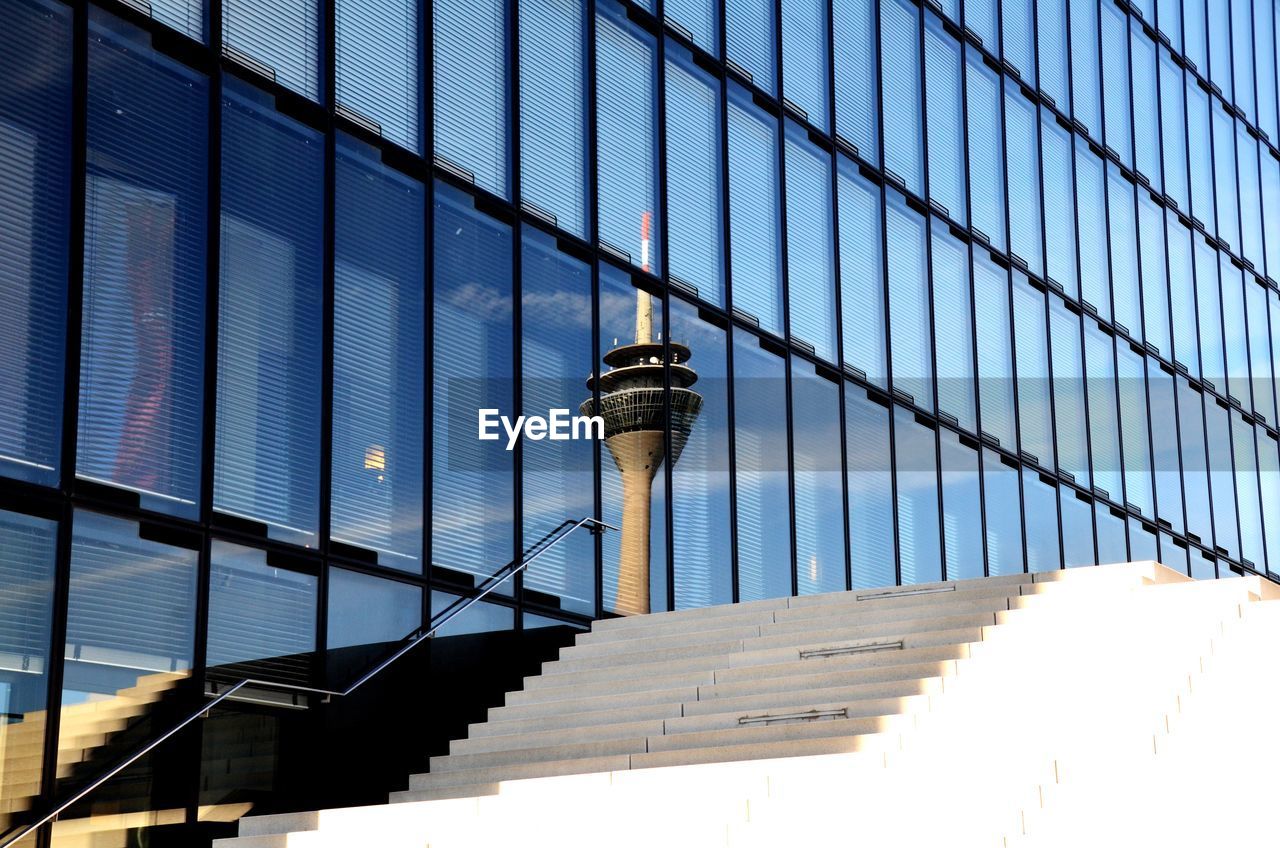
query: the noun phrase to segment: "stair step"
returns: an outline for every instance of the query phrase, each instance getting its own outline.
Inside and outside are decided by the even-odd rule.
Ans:
[[[956,671],[955,658],[945,660],[867,667],[849,667],[847,662],[837,667],[838,659],[824,659],[822,667],[815,666],[812,661],[773,668],[779,672],[773,676],[724,681],[698,688],[698,703],[689,705],[696,710],[704,703],[713,705],[719,700],[733,698],[766,697],[779,692],[792,692],[849,687],[868,692],[884,692],[885,698],[894,691],[892,687],[924,680],[954,675]]]
[[[536,777],[618,771],[630,768],[630,754],[593,757],[572,757],[560,760],[545,760],[453,771],[438,771],[409,775],[409,790],[414,791],[448,786],[471,785]]]
[[[569,727],[502,735],[473,736],[450,742],[449,756],[485,753],[517,749],[536,748],[652,736],[664,734],[664,720],[658,719]]]
[[[679,717],[682,713],[682,698],[676,698],[669,702],[607,709],[580,709],[579,704],[585,702],[561,701],[561,709],[549,715],[508,718],[504,707],[490,710],[488,722],[469,725],[469,738],[496,736],[536,732],[568,727],[589,727],[598,725],[655,720]],[[672,690],[688,695],[690,700],[697,697],[695,690]]]
[[[478,753],[450,755],[430,758],[431,773],[484,769],[495,766],[575,759],[596,759],[604,757],[645,752],[648,748],[648,738],[642,735],[637,736],[585,742],[567,743],[544,747],[534,747]]]
[[[619,691],[615,688],[600,694],[577,695],[572,687],[563,687],[541,690],[508,692],[505,706],[492,708],[488,714],[492,717],[500,713],[502,720],[561,715],[570,703],[573,709],[581,711],[610,710],[631,706],[652,705],[664,705],[697,699],[699,690],[697,684],[667,688],[657,688],[641,691]],[[700,673],[699,678],[705,680],[714,676]]]

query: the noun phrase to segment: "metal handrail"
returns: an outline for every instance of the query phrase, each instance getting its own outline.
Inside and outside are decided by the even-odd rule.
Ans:
[[[212,709],[246,686],[277,689],[295,693],[321,696],[326,704],[336,697],[347,697],[422,643],[432,638],[442,627],[490,594],[509,579],[525,570],[536,560],[580,527],[589,526],[595,533],[619,529],[589,516],[575,520],[567,519],[526,549],[519,558],[508,563],[484,580],[475,594],[458,598],[442,611],[425,627],[416,628],[400,640],[404,644],[362,674],[343,690],[331,690],[250,678],[240,679],[221,692],[217,692],[196,711],[190,714],[166,731],[140,747],[33,823],[23,826],[14,836],[0,836],[0,848],[7,848],[57,818],[64,812],[183,729],[210,713]]]

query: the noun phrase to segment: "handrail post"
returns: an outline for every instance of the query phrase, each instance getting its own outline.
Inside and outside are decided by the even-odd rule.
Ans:
[[[425,628],[417,627],[400,640],[405,643],[388,657],[373,665],[344,690],[336,691],[248,678],[242,678],[214,696],[171,728],[134,751],[33,823],[19,828],[13,836],[0,836],[0,848],[8,848],[45,825],[55,821],[67,810],[153,750],[197,720],[208,717],[214,708],[243,688],[250,685],[261,688],[273,688],[298,694],[319,695],[324,703],[331,703],[333,698],[348,696],[425,641],[433,638],[442,627],[490,594],[509,579],[522,572],[532,563],[579,528],[587,526],[592,534],[619,529],[593,517],[584,517],[576,521],[567,519],[524,551],[521,557],[501,567],[482,582],[483,590],[442,612],[438,620],[432,620]]]

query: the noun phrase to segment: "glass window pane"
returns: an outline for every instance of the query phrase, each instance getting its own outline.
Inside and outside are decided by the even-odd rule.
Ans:
[[[1236,512],[1237,506],[1233,468],[1230,414],[1229,409],[1216,400],[1211,401],[1206,397],[1205,411],[1210,483],[1213,502],[1214,546],[1234,559],[1240,556],[1239,529]]]
[[[1135,208],[1135,187],[1114,163],[1107,162],[1107,199],[1111,254],[1111,276],[1115,312],[1114,319],[1121,331],[1138,340],[1142,339],[1142,307],[1139,283],[1139,265]]]
[[[1274,296],[1251,275],[1247,275],[1245,285],[1249,341],[1250,383],[1253,399],[1253,409],[1268,422],[1275,423],[1277,419],[1268,312],[1268,300]]]
[[[1174,362],[1185,366],[1193,376],[1200,376],[1200,360],[1192,251],[1192,232],[1180,223],[1174,213],[1170,210],[1166,212],[1167,224],[1168,266],[1170,278],[1170,297],[1172,320],[1172,341]]]
[[[245,86],[229,83],[224,87],[222,131],[222,217],[214,508],[223,512],[266,524],[271,537],[312,545],[319,522],[319,471],[314,460],[320,431],[323,224],[323,140],[319,134],[260,106]]]
[[[1273,573],[1280,571],[1280,451],[1277,447],[1277,441],[1258,428],[1256,432],[1261,494],[1261,509],[1264,522],[1264,538],[1267,554],[1266,571]]]
[[[520,157],[521,201],[547,213],[559,227],[584,239],[589,235],[588,182],[588,129],[587,26],[586,5],[568,0],[524,0],[520,4]]]
[[[1065,568],[1076,567],[1096,564],[1097,560],[1094,553],[1093,520],[1093,508],[1089,499],[1082,494],[1066,486],[1059,486],[1061,510],[1063,555]]]
[[[1002,38],[1004,60],[1010,63],[1033,88],[1037,87],[1036,78],[1036,65],[1034,55],[1036,33],[1032,0],[1001,0]]]
[[[1164,190],[1184,211],[1190,208],[1187,167],[1185,86],[1183,69],[1173,60],[1168,50],[1162,47],[1159,51],[1160,73],[1160,107],[1161,135],[1163,148]]]
[[[1133,516],[1128,516],[1130,552],[1129,557],[1131,561],[1156,560],[1158,556],[1158,539],[1157,532],[1155,527],[1140,520]]]
[[[46,727],[50,628],[56,548],[57,525],[53,521],[0,510],[0,581],[5,599],[0,608],[0,714],[6,718],[0,724],[0,814],[0,828],[8,829],[13,823],[12,813],[30,809],[39,793],[42,768],[40,755]]]
[[[1022,474],[1027,550],[1027,567],[1030,572],[1052,571],[1061,568],[1059,544],[1058,506],[1057,487],[1052,479],[1029,468],[1023,468]]]
[[[836,109],[835,121],[836,133],[853,146],[861,157],[873,163],[879,163],[879,88],[877,54],[876,4],[870,0],[833,0],[832,9],[835,47],[834,62]]]
[[[1130,24],[1132,59],[1133,110],[1135,138],[1135,166],[1139,174],[1146,176],[1156,192],[1163,192],[1163,185],[1161,162],[1161,142],[1158,103],[1156,57],[1156,45],[1143,32],[1140,24],[1133,20]]]
[[[1127,503],[1137,506],[1144,516],[1154,517],[1154,509],[1151,474],[1152,468],[1149,438],[1149,425],[1144,362],[1143,357],[1126,344],[1117,344],[1117,377],[1119,388],[1121,423],[1120,433],[1124,466],[1125,498]]]
[[[655,38],[627,17],[624,9],[612,0],[601,0],[597,8],[597,145],[599,238],[646,271],[657,273],[661,270],[662,222],[658,217],[657,156],[658,131],[657,48]]]
[[[848,515],[853,588],[890,587],[896,583],[894,509],[893,511],[889,411],[860,388],[846,382],[845,401],[845,417],[847,458]]]
[[[942,580],[938,494],[938,477],[936,433],[926,420],[901,407],[894,407],[895,482],[901,583],[905,585]]]
[[[1030,271],[1037,276],[1043,276],[1043,258],[1041,244],[1041,211],[1039,142],[1037,135],[1036,106],[1022,96],[1019,87],[1008,81],[1005,86],[1006,118],[1006,133],[1009,200],[1010,235],[1010,252],[1025,261]]]
[[[615,527],[633,526],[624,542],[622,533],[605,533],[601,538],[603,554],[603,609],[630,615],[638,610],[641,588],[634,579],[624,585],[623,572],[634,573],[636,560],[649,563],[649,605],[651,611],[668,610],[667,481],[665,469],[654,469],[647,504],[624,481],[616,456],[627,458],[629,467],[646,465],[637,455],[646,447],[638,438],[634,443],[614,442],[619,451],[616,455],[612,447],[598,452],[603,506],[602,520]],[[607,264],[599,266],[600,293],[599,306],[600,317],[598,363],[614,348],[642,339],[659,340],[665,337],[662,299],[636,287],[630,274]],[[642,316],[651,324],[647,337],[637,325],[637,316]],[[644,533],[647,508],[648,536]]]
[[[1245,311],[1243,270],[1234,264],[1226,253],[1219,253],[1220,274],[1224,328],[1223,338],[1225,347],[1227,378],[1226,388],[1230,400],[1237,400],[1247,406],[1251,405],[1249,378],[1246,315]]]
[[[930,13],[925,15],[926,92],[928,116],[929,192],[932,199],[943,205],[951,218],[963,224],[968,222],[964,164],[964,150],[965,140],[963,82],[964,65],[961,45],[945,31],[939,19]]]
[[[776,51],[777,27],[775,19],[775,0],[736,0],[725,4],[725,34],[727,58],[747,73],[748,79],[768,94],[775,95],[777,90]]]
[[[222,10],[224,48],[234,60],[315,101],[321,101],[319,25],[319,0],[224,0]]]
[[[1076,206],[1073,183],[1073,159],[1071,135],[1055,118],[1049,110],[1041,110],[1041,132],[1044,193],[1044,208],[1049,212],[1044,216],[1045,230],[1045,274],[1049,281],[1058,283],[1069,297],[1076,299],[1079,295],[1077,251]]]
[[[1114,151],[1125,165],[1132,166],[1133,156],[1130,94],[1129,41],[1126,13],[1111,3],[1100,3],[1101,23],[1103,102],[1105,121],[1105,139],[1107,147]]]
[[[262,551],[216,540],[213,544],[210,582],[208,644],[206,662],[209,667],[224,666],[220,671],[228,674],[266,677],[303,686],[310,683],[316,643],[318,580],[315,576],[279,567],[273,555]]]
[[[422,588],[410,585],[333,567],[329,573],[326,645],[329,650],[398,642],[422,623]]]
[[[977,432],[975,387],[974,326],[971,301],[969,247],[952,236],[944,225],[935,218],[932,227],[933,312],[936,349],[946,353],[937,357],[937,380],[938,412],[954,416],[960,427],[971,432]]]
[[[739,597],[741,601],[792,595],[789,491],[786,422],[786,362],[781,356],[763,348],[759,340],[745,332],[736,333],[733,344],[736,477],[736,500]]]
[[[68,768],[84,758],[85,750],[103,745],[103,738],[82,722],[69,721],[69,715],[79,704],[111,702],[127,718],[137,718],[190,674],[193,662],[194,618],[198,552],[147,540],[136,523],[80,511],[74,519],[62,696],[63,717],[59,741],[59,767]]]
[[[780,135],[777,119],[756,107],[746,90],[735,84],[730,84],[728,107],[730,251],[734,310],[756,320],[762,329],[779,336],[783,335],[781,201],[779,169]]]
[[[698,377],[692,388],[701,398],[701,409],[672,468],[673,566],[676,609],[732,602],[732,556],[729,477],[730,447],[726,333],[718,326],[703,319],[696,308],[677,299],[671,299],[672,343],[686,346],[690,352],[688,365]]]
[[[1021,272],[1014,272],[1014,331],[1017,378],[1018,416],[1021,450],[1034,455],[1039,465],[1046,468],[1055,468],[1053,423],[1047,335],[1045,294],[1033,287]]]
[[[819,357],[832,363],[836,358],[834,236],[832,201],[831,155],[813,144],[799,125],[788,122],[786,129],[786,188],[787,252],[791,331],[792,339],[811,346]]]
[[[1086,412],[1085,383],[1083,377],[1083,358],[1081,317],[1066,308],[1062,300],[1050,296],[1050,333],[1056,445],[1060,470],[1072,476],[1077,484],[1087,488],[1093,483],[1090,474]]]
[[[845,157],[838,157],[838,174],[841,296],[844,363],[863,373],[868,382],[887,388],[887,346],[882,228],[881,189],[879,185],[864,178],[857,167]]]
[[[1140,189],[1138,193],[1139,227],[1144,336],[1147,343],[1155,346],[1157,353],[1168,357],[1172,348],[1170,337],[1170,317],[1166,254],[1165,217],[1163,210],[1146,190]]]
[[[972,29],[980,38],[986,49],[994,55],[1000,55],[1000,21],[998,15],[998,3],[994,0],[964,0],[963,5],[964,20],[967,28]]]
[[[1210,98],[1197,84],[1191,74],[1186,76],[1187,116],[1189,145],[1188,154],[1190,169],[1190,205],[1192,214],[1202,222],[1210,233],[1217,233],[1217,224],[1213,183],[1213,165],[1210,122]]]
[[[1093,465],[1093,483],[1095,491],[1100,489],[1106,498],[1118,503],[1123,502],[1123,489],[1119,414],[1117,405],[1114,339],[1098,322],[1089,319],[1085,324],[1085,361],[1086,389],[1090,426],[1090,449]]]
[[[1259,142],[1250,135],[1243,122],[1237,121],[1235,125],[1239,182],[1239,197],[1241,228],[1240,248],[1238,253],[1253,264],[1263,274],[1267,269],[1263,246],[1262,200],[1259,179],[1259,161],[1260,151]],[[1228,173],[1224,178],[1232,179]]]
[[[882,94],[884,119],[884,168],[902,178],[908,191],[918,196],[924,196],[924,131],[921,111],[922,87],[920,60],[920,10],[909,0],[883,0],[881,7],[882,68]]]
[[[1226,391],[1226,364],[1224,350],[1222,298],[1219,282],[1219,263],[1216,251],[1203,236],[1194,237],[1195,267],[1195,284],[1199,315],[1199,323],[1203,377],[1211,388]]]
[[[507,0],[436,0],[433,5],[434,35],[433,45],[434,107],[434,153],[473,175],[477,185],[504,198],[510,197],[510,178],[508,172],[508,105],[507,34],[509,29]],[[606,66],[602,55],[601,68]]]
[[[939,428],[943,509],[942,528],[946,561],[946,579],[952,580],[983,577],[984,572],[981,506],[982,502],[979,469],[979,452],[976,443],[945,428]]]
[[[791,376],[795,502],[796,568],[798,594],[839,591],[846,588],[843,486],[840,457],[840,397],[835,375],[828,376],[800,358],[793,358]]]
[[[566,416],[565,431],[575,435],[567,416],[578,416],[580,406],[592,391],[580,377],[593,371],[591,267],[558,249],[554,237],[526,228],[521,251],[522,411],[525,416],[551,416],[556,409]],[[526,547],[566,520],[594,515],[593,446],[589,438],[556,439],[528,431],[522,441],[522,465],[523,543]],[[595,612],[594,538],[580,529],[530,565],[524,576],[524,588],[559,599],[562,608],[590,614]],[[595,412],[589,404],[586,413]]]
[[[966,48],[970,196],[972,225],[980,238],[984,237],[1003,252],[1005,244],[1005,170],[1003,154],[1001,97],[998,75],[985,65],[979,52]]]
[[[1234,252],[1238,252],[1241,244],[1240,237],[1239,214],[1236,179],[1232,178],[1237,172],[1234,138],[1234,123],[1232,117],[1216,99],[1210,109],[1212,122],[1215,181],[1216,190],[1218,234]]]
[[[423,452],[422,446],[423,384],[421,365],[423,358],[424,186],[381,165],[372,152],[340,138],[336,165],[335,212],[335,310],[331,535],[334,540],[375,551],[380,564],[421,573]]]
[[[1070,111],[1069,84],[1068,76],[1070,60],[1067,37],[1068,25],[1068,2],[1064,0],[1039,0],[1036,6],[1039,54],[1039,84],[1042,91],[1050,95],[1055,105],[1067,115]]]
[[[479,602],[471,606],[464,612],[452,619],[437,632],[436,638],[510,630],[514,628],[514,611],[509,607],[491,603]],[[458,600],[457,596],[441,592],[432,592],[432,615],[434,620],[452,604]]]
[[[1076,185],[1078,210],[1095,210],[1090,214],[1078,215],[1080,260],[1081,298],[1085,305],[1093,307],[1106,321],[1111,319],[1111,284],[1108,262],[1108,230],[1106,216],[1098,213],[1106,205],[1106,184],[1103,161],[1091,153],[1087,143],[1076,137]]]
[[[983,463],[983,500],[985,513],[986,547],[989,575],[993,576],[1025,572],[1019,485],[1019,475],[1016,464],[996,452],[984,449],[982,453]]]
[[[1013,341],[1010,332],[1011,310],[1010,305],[1009,272],[992,262],[985,250],[975,250],[973,256],[973,277],[979,396],[981,428],[1011,450],[1016,448],[1016,430],[1014,398]]]
[[[1156,493],[1156,516],[1175,532],[1182,533],[1184,526],[1182,479],[1176,423],[1178,419],[1173,372],[1153,358],[1147,358],[1150,418],[1154,425],[1151,429],[1152,455]]]
[[[1095,506],[1095,517],[1097,529],[1098,553],[1098,562],[1102,564],[1128,562],[1126,523],[1124,513],[1113,507],[1108,507],[1099,500]]]
[[[1100,42],[1098,4],[1093,2],[1069,2],[1073,117],[1085,126],[1087,133],[1096,139],[1102,138]]]
[[[715,55],[719,55],[719,24],[718,17],[721,4],[718,0],[665,0],[663,10],[664,14],[673,22],[681,27],[690,35],[693,42],[704,50]]]
[[[0,351],[0,431],[0,474],[46,485],[57,484],[62,416],[64,321],[47,317],[65,315],[70,212],[71,50],[71,10],[62,4],[20,0],[0,7],[0,79],[30,79],[31,85],[0,85],[0,221]]]
[[[1194,541],[1212,546],[1213,535],[1207,458],[1206,451],[1203,395],[1185,378],[1177,376],[1179,438],[1184,487],[1187,535]]]
[[[669,40],[666,46],[667,174],[667,213],[669,221],[669,276],[690,284],[702,299],[719,306],[724,306],[722,183],[721,83],[698,68],[688,52]]]
[[[902,196],[896,191],[887,191],[886,196],[886,243],[888,262],[891,360],[894,388],[908,393],[920,407],[931,410],[934,406],[933,358],[930,313],[927,220],[907,206]]]
[[[83,313],[77,465],[77,475],[139,492],[143,506],[195,519],[200,490],[205,267],[206,259],[207,85],[205,79],[141,46],[138,32],[111,33],[106,19],[93,24],[89,50],[88,155]]]
[[[1235,480],[1241,540],[1241,557],[1256,567],[1265,567],[1266,557],[1263,546],[1263,534],[1256,446],[1253,426],[1246,422],[1238,410],[1231,413],[1232,429],[1232,444],[1236,471]]]
[[[827,116],[829,87],[828,26],[828,3],[823,0],[781,0],[781,25],[783,52],[783,97],[800,110],[805,118],[815,126],[825,131],[830,128]]]
[[[513,318],[512,239],[510,227],[477,210],[467,195],[437,183],[435,194],[433,379],[432,565],[485,577],[514,556],[514,458],[501,437],[486,442],[477,439],[478,409],[496,410],[495,415],[513,416]]]
[[[336,48],[335,93],[337,104],[376,124],[382,137],[414,152],[422,152],[419,111],[421,70],[419,60],[422,50],[418,35],[418,1],[412,0],[335,0]]]

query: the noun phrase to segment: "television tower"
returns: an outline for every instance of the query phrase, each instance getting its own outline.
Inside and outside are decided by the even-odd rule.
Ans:
[[[579,408],[583,415],[600,415],[604,420],[605,442],[620,473],[622,484],[622,519],[618,588],[613,609],[628,614],[644,614],[650,612],[650,517],[652,482],[666,455],[674,465],[682,452],[702,404],[702,396],[690,389],[698,375],[686,364],[692,356],[688,346],[669,342],[671,446],[665,447],[664,367],[666,363],[663,341],[652,337],[653,312],[652,295],[637,289],[634,343],[616,346],[603,357],[609,370],[588,380],[587,389],[600,392],[598,410],[594,399],[585,400]],[[649,272],[651,212],[642,215],[641,233],[642,269]]]

